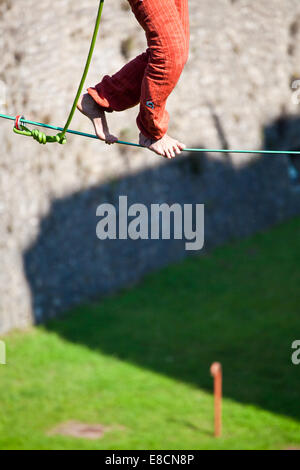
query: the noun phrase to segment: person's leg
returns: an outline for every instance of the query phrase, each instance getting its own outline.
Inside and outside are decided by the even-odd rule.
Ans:
[[[141,54],[127,64],[119,71],[112,76],[107,75],[94,87],[89,87],[88,92],[100,107],[107,112],[120,111],[131,108],[139,103],[141,94],[141,88],[144,75],[150,56],[150,48],[145,53]],[[187,0],[173,0],[176,5],[185,35],[185,46],[188,50],[189,24],[189,20]]]
[[[188,51],[187,31],[188,27],[188,14],[187,1],[183,0],[180,6],[177,0],[166,0],[162,3],[154,0],[129,0],[134,14],[146,33],[150,54],[142,84],[141,91],[140,111],[136,121],[141,133],[140,143],[160,154],[170,158],[183,149],[184,145],[166,135],[169,120],[169,116],[166,110],[166,103],[167,99],[177,83],[187,59]]]
[[[189,25],[189,17],[188,0],[175,0],[176,7],[178,11],[182,24],[185,34],[187,42],[186,46],[187,46],[188,49],[189,43],[190,30]]]
[[[109,134],[104,111],[120,111],[138,104],[141,94],[140,111],[137,121],[141,131],[140,143],[154,151],[170,158],[181,151],[184,145],[166,135],[168,124],[168,114],[165,109],[166,100],[176,84],[187,59],[189,30],[188,25],[188,9],[187,0],[164,0],[164,4],[159,4],[154,0],[128,0],[136,17],[146,32],[149,48],[146,53],[139,56],[124,67],[116,74],[111,77],[107,76],[95,87],[88,90],[89,94],[81,98],[78,107],[82,112],[92,119],[98,136],[109,143],[115,142],[117,138]],[[155,95],[155,102],[152,100]]]
[[[89,87],[88,92],[100,107],[107,112],[118,111],[122,111],[137,105],[140,100],[142,83],[144,75],[150,56],[150,48],[146,52],[138,56],[123,67],[117,73],[112,76],[107,75],[94,87]],[[185,47],[188,52],[189,40],[189,27],[188,0],[175,0],[175,4],[181,21],[185,37]]]
[[[115,136],[110,134],[107,123],[105,112],[120,111],[130,108],[138,104],[140,100],[141,90],[141,85],[146,67],[148,63],[149,51],[147,51],[131,61],[118,72],[112,76],[105,76],[101,82],[94,87],[88,88],[88,94],[83,95],[78,102],[77,108],[84,114],[91,119],[97,136],[108,143],[114,143],[119,139]]]
[[[115,74],[111,76],[107,75],[94,87],[89,88],[88,92],[100,107],[104,110],[108,112],[125,110],[137,105],[140,100],[141,90],[141,86],[147,64],[149,59],[150,51],[149,50],[138,56],[123,67]]]
[[[190,30],[189,13],[188,0],[175,0],[175,2],[181,21],[184,33],[185,39],[186,60],[187,59],[188,59],[189,52],[190,36]]]

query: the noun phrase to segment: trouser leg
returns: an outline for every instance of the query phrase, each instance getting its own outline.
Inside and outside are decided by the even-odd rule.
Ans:
[[[140,103],[140,107],[137,124],[141,132],[147,137],[154,139],[159,139],[167,132],[169,116],[166,110],[166,100],[176,85],[187,60],[189,45],[189,27],[188,0],[165,0],[161,2],[157,0],[128,0],[137,19],[145,31],[148,44],[148,50],[130,62],[113,76],[105,76],[99,84],[88,90],[90,94],[99,105],[107,111],[122,111]]]

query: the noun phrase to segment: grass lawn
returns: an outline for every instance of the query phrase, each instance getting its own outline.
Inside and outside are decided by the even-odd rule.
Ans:
[[[24,333],[16,332],[3,338],[7,345],[7,365],[0,367],[0,394],[1,398],[0,449],[277,449],[300,446],[300,368],[291,364],[291,343],[300,336],[300,217],[280,226],[246,240],[221,247],[204,256],[195,256],[147,277],[138,286],[98,302],[78,307],[65,317]],[[224,373],[223,438],[213,438],[213,411],[212,380],[208,373],[211,363],[217,360],[222,362]],[[94,441],[48,434],[54,427],[69,420],[103,424],[106,428],[103,438]]]

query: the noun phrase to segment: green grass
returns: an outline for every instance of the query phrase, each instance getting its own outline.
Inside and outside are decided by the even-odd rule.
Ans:
[[[149,276],[138,286],[97,303],[79,307],[63,319],[23,333],[16,333],[6,336],[8,364],[0,367],[1,416],[0,421],[0,449],[276,449],[300,446],[300,368],[291,364],[291,342],[300,338],[300,219],[298,218],[248,240],[218,248],[206,256],[194,257]],[[48,431],[57,425],[70,420],[104,424],[110,428],[101,440],[95,441],[48,435]],[[209,374],[210,363],[217,360],[222,362],[224,371],[223,438],[213,438],[213,413],[212,380]]]

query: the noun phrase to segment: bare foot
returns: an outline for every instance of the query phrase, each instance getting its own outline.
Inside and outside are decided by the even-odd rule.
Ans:
[[[110,134],[107,122],[105,113],[97,104],[89,94],[85,94],[80,97],[77,105],[77,109],[91,120],[94,126],[96,134],[100,140],[104,141],[108,144],[112,144],[118,141],[118,139],[115,135]]]
[[[159,140],[152,140],[146,137],[141,133],[140,134],[139,143],[144,147],[146,147],[157,154],[169,159],[174,158],[175,156],[180,154],[182,150],[184,150],[185,146],[184,144],[171,137],[166,134]]]

